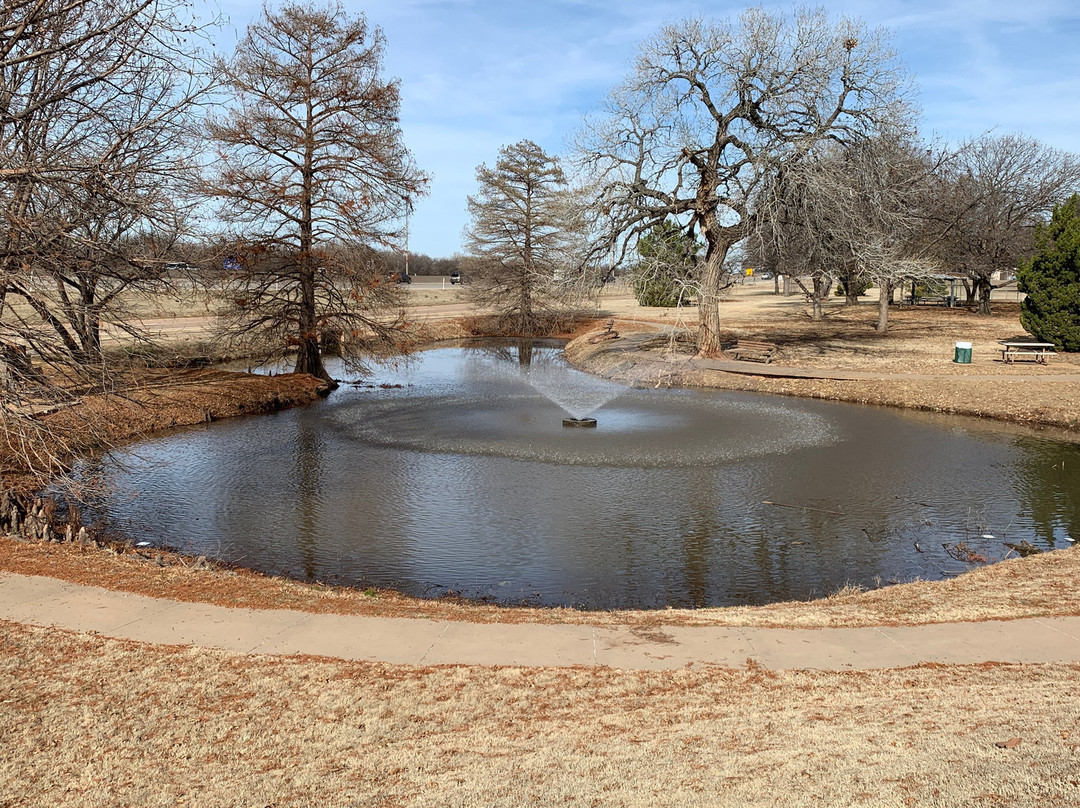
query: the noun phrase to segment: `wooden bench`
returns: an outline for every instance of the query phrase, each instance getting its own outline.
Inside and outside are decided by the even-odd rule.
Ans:
[[[776,351],[776,345],[769,343],[743,340],[739,340],[723,351],[734,359],[744,361],[758,361],[767,364],[771,362],[772,357]]]
[[[1053,343],[1008,341],[1001,341],[1002,362],[1011,363],[1018,360],[1030,360],[1047,365],[1049,358],[1058,356]]]
[[[620,333],[614,330],[614,318],[607,321],[603,330],[589,337],[588,342],[591,344],[597,344],[603,341],[617,339]]]

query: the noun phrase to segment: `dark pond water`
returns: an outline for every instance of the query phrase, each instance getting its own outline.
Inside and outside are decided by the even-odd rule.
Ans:
[[[115,494],[102,507],[103,520],[134,537],[300,579],[396,589],[419,597],[454,593],[501,602],[608,608],[752,604],[825,595],[849,583],[870,587],[917,578],[937,579],[966,569],[947,550],[961,543],[994,561],[1008,552],[1003,542],[1028,541],[1045,550],[1070,547],[1067,535],[1080,536],[1080,446],[1038,434],[967,419],[918,416],[880,409],[774,397],[694,391],[642,390],[617,387],[567,368],[555,347],[525,353],[508,347],[445,348],[425,352],[399,369],[381,371],[370,386],[344,387],[318,406],[226,422],[153,439],[117,456],[123,464],[86,470],[106,477]],[[597,417],[596,430],[565,429],[560,422],[567,413]]]

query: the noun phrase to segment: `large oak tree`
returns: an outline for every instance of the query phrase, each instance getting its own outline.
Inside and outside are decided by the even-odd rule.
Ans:
[[[699,349],[705,355],[720,353],[719,294],[725,282],[723,266],[729,250],[748,235],[754,223],[756,199],[767,179],[802,161],[814,146],[826,140],[848,143],[870,137],[902,111],[905,76],[882,35],[851,19],[831,20],[823,10],[800,10],[788,15],[751,7],[735,21],[696,19],[668,25],[641,47],[635,69],[612,94],[605,115],[589,125],[580,142],[582,158],[601,183],[600,206],[615,233],[631,241],[672,216],[689,232],[702,235],[707,247],[701,269]]]

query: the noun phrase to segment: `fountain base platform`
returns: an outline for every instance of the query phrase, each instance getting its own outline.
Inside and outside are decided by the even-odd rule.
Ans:
[[[565,418],[562,423],[564,427],[579,428],[596,428],[597,423],[595,418]]]

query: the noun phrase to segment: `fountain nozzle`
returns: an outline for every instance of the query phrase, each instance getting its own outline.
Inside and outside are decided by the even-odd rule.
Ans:
[[[563,419],[563,427],[584,428],[596,428],[597,423],[595,418],[571,418],[573,417]]]

